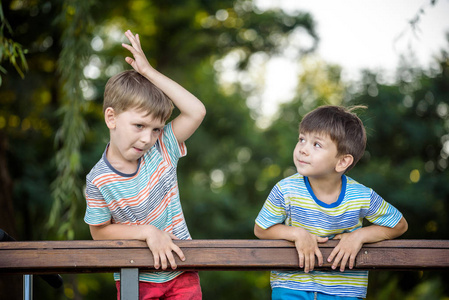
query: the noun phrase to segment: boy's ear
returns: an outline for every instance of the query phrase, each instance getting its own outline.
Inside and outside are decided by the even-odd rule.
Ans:
[[[106,124],[109,129],[115,129],[116,125],[116,114],[113,108],[111,107],[107,107],[104,114],[105,122]]]
[[[353,163],[354,159],[352,155],[350,154],[344,154],[346,155],[342,155],[338,161],[335,170],[339,173],[343,172],[344,173],[349,166]]]

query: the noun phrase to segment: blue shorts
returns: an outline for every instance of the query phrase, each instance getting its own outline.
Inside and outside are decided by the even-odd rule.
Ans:
[[[272,300],[359,300],[363,298],[352,297],[348,297],[332,295],[321,293],[320,292],[304,291],[295,290],[283,288],[273,288],[272,293]]]

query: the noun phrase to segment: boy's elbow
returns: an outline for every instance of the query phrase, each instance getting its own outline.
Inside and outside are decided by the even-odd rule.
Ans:
[[[400,225],[400,231],[401,231],[400,235],[404,234],[408,229],[408,223],[404,217],[402,217],[402,218],[398,225]]]
[[[394,234],[390,239],[396,238],[404,234],[408,229],[408,224],[405,218],[403,216],[402,218],[399,222],[394,228]]]
[[[107,225],[89,225],[91,235],[93,240],[102,240],[107,239],[103,236],[103,232],[102,229]]]
[[[206,115],[206,110],[205,106],[201,103],[201,105],[197,108],[195,109],[195,113],[190,115],[190,116],[192,123],[196,124],[196,126],[199,126],[203,121]]]
[[[198,118],[200,121],[201,123],[203,119],[204,119],[206,115],[206,108],[203,103],[200,108],[198,110]]]
[[[254,234],[257,238],[262,239],[263,239],[263,235],[264,229],[263,229],[259,226],[256,224],[255,223],[254,230]]]
[[[97,230],[96,226],[89,225],[91,226],[89,226],[90,230],[90,233],[93,240],[97,240],[99,239],[98,237]]]

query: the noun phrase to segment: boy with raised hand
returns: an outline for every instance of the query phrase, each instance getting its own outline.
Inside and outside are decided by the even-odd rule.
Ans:
[[[206,112],[205,108],[201,101],[178,84],[157,71],[150,65],[141,47],[138,34],[134,35],[128,30],[125,34],[132,45],[121,44],[130,51],[133,57],[125,57],[126,62],[135,70],[125,71],[110,78],[105,89],[103,110],[106,124],[110,132],[110,140],[100,160],[86,177],[86,195],[87,207],[84,221],[89,224],[92,237],[96,240],[119,239],[133,239],[145,241],[153,254],[155,270],[161,268],[161,272],[139,273],[139,289],[140,299],[201,299],[201,290],[197,273],[176,271],[177,266],[173,252],[184,262],[185,257],[180,248],[173,243],[172,239],[191,239],[184,217],[180,201],[176,171],[179,158],[186,155],[185,141],[192,135],[202,122]],[[165,124],[173,111],[173,103],[181,112],[172,122]],[[114,274],[118,291],[118,299],[120,294],[119,274]],[[166,270],[169,265],[172,270]]]
[[[304,271],[271,271],[272,299],[360,299],[366,297],[368,277],[368,271],[353,271],[356,256],[363,244],[396,238],[404,233],[408,226],[406,221],[400,212],[371,189],[362,185],[344,174],[353,167],[363,155],[366,144],[366,134],[362,121],[349,109],[337,106],[322,106],[308,113],[300,123],[298,142],[293,153],[293,160],[298,173],[283,179],[273,188],[256,219],[255,234],[260,239],[284,239],[294,242],[299,256],[299,266]],[[329,239],[336,239],[340,240],[327,259],[332,265],[333,271],[314,271],[316,256],[319,266],[323,264],[323,258],[317,244],[325,242]],[[362,228],[364,217],[373,224]]]

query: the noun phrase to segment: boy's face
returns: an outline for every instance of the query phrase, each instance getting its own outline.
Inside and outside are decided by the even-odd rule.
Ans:
[[[155,144],[165,124],[165,123],[158,119],[155,119],[150,115],[143,111],[132,109],[123,112],[117,115],[112,108],[108,108],[105,113],[106,122],[110,130],[110,145],[107,154],[107,158],[114,167],[119,166],[123,169],[123,166],[135,166],[139,158]]]
[[[294,163],[298,172],[299,173],[304,176],[320,178],[324,178],[328,175],[335,175],[337,165],[339,161],[337,154],[338,153],[336,144],[331,140],[329,135],[311,132],[313,133],[300,133],[298,142],[294,150],[293,155]]]

